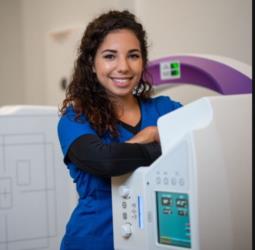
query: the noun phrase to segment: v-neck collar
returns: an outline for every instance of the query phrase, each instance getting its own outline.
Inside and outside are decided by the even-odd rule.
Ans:
[[[133,126],[121,121],[119,121],[119,124],[124,128],[130,132],[134,134],[136,134],[140,131],[141,125],[141,123],[142,119],[140,118],[139,122],[134,126]]]
[[[133,126],[124,122],[120,120],[118,121],[121,126],[130,132],[134,134],[137,134],[141,129],[142,122],[143,118],[143,112],[142,103],[139,97],[137,97],[138,105],[139,103],[140,114],[140,118],[138,122],[135,126]]]

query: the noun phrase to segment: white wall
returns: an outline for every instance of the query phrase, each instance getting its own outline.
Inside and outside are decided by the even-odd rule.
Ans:
[[[24,97],[25,93],[24,88],[24,79],[23,60],[24,56],[23,51],[23,42],[21,10],[21,1],[5,0],[0,0],[0,28],[1,32],[0,37],[0,100],[0,106],[5,104],[6,105],[14,103],[22,103],[25,101]]]
[[[47,87],[47,51],[46,44],[50,32],[64,29],[72,27],[84,26],[84,28],[91,19],[102,11],[109,8],[115,8],[119,7],[119,0],[113,0],[109,1],[93,0],[86,1],[82,0],[77,0],[73,1],[67,0],[22,0],[22,10],[25,34],[25,66],[26,64],[25,74],[26,102],[30,104],[57,104],[50,101],[48,101],[47,95],[56,89],[54,85],[52,89]],[[55,65],[57,71],[61,65]],[[54,83],[59,87],[59,82]],[[60,92],[61,88],[57,88]]]
[[[0,0],[0,18],[1,37],[0,50],[1,54],[0,65],[0,105],[11,104],[57,104],[48,96],[59,88],[59,82],[53,87],[51,82],[47,84],[49,68],[47,44],[50,32],[75,27],[85,27],[88,22],[102,11],[111,8],[127,8],[135,12],[144,25],[147,31],[150,45],[150,59],[154,59],[172,54],[185,53],[200,53],[213,54],[230,57],[251,64],[251,36],[251,14],[252,0],[172,0],[109,0],[105,1],[96,0]],[[55,64],[56,70],[64,66]],[[16,93],[12,93],[15,88]]]
[[[252,59],[251,51],[252,47],[252,0],[180,0],[176,1],[172,0],[136,0],[136,12],[146,28],[148,33],[151,46],[150,51],[150,55],[151,59],[157,58],[163,56],[179,53],[201,53],[219,55],[236,59],[251,65]]]

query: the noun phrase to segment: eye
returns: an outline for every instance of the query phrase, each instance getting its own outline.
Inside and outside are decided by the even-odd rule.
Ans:
[[[139,53],[133,53],[129,55],[129,58],[133,59],[137,59],[141,57]]]
[[[106,54],[102,56],[104,57],[102,58],[104,58],[108,60],[112,60],[116,57],[115,56],[114,54]]]

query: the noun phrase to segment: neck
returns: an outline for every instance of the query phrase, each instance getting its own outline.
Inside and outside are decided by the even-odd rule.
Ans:
[[[136,97],[132,96],[127,96],[129,97],[121,98],[115,98],[113,101],[115,110],[117,114],[131,110],[129,111],[131,111],[137,107],[138,103]]]
[[[141,117],[139,104],[137,98],[133,96],[128,98],[119,100],[115,102],[114,103],[115,111],[119,120],[133,126],[137,124],[139,121]]]

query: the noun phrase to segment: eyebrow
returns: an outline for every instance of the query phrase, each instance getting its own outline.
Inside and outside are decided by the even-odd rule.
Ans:
[[[102,54],[105,53],[109,52],[112,53],[117,53],[117,50],[107,49],[106,49],[101,52]],[[137,52],[141,53],[142,52],[138,49],[130,49],[132,50],[128,51],[128,53],[132,53]]]
[[[106,49],[101,52],[102,53],[109,52],[113,53],[117,53],[117,51],[116,50]]]
[[[141,53],[141,50],[139,49],[133,49],[128,52],[130,53],[137,52]]]

